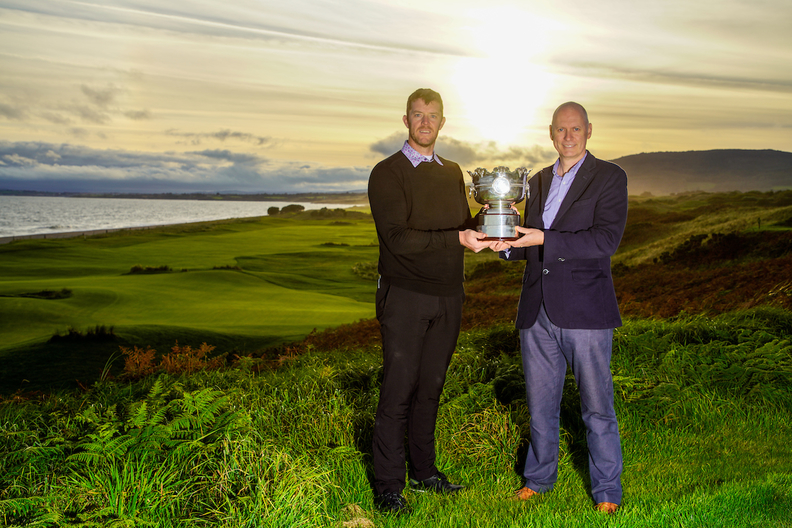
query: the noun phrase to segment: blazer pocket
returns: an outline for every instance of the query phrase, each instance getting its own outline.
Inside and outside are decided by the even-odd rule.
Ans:
[[[572,204],[571,203],[570,209],[587,206],[592,202],[592,198],[585,198],[587,199],[582,199],[578,200]]]
[[[576,281],[587,282],[600,279],[606,279],[607,275],[600,269],[579,269],[571,271],[572,278]]]

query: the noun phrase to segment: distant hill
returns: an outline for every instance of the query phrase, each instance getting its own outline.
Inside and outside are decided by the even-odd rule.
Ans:
[[[624,168],[628,175],[628,186],[630,195],[640,195],[647,192],[657,196],[694,191],[719,192],[742,191],[763,191],[792,189],[792,153],[773,150],[749,150],[729,149],[724,150],[643,153],[610,160]]]

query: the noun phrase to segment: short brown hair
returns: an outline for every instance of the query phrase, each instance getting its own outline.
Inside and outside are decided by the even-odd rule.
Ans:
[[[421,88],[414,91],[408,98],[406,108],[406,115],[409,116],[412,104],[414,102],[418,99],[421,99],[427,105],[435,101],[439,103],[440,109],[440,116],[443,117],[443,102],[439,93],[429,88]]]

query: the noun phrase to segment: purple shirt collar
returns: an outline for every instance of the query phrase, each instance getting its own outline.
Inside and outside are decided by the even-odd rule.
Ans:
[[[414,167],[417,167],[420,163],[425,162],[430,162],[435,161],[442,166],[443,164],[437,155],[433,150],[432,156],[427,157],[419,153],[413,148],[409,145],[408,141],[405,141],[401,151],[408,159]]]
[[[585,160],[588,154],[587,150],[584,155],[567,173],[562,176],[558,173],[560,166],[560,157],[556,162],[553,167],[553,175],[556,176],[565,178],[570,177],[570,179],[573,179]]]

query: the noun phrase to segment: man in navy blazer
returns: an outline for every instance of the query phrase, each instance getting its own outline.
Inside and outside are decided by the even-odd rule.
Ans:
[[[618,165],[595,158],[585,147],[593,129],[585,110],[579,103],[567,102],[558,107],[553,116],[550,135],[559,157],[555,164],[542,170],[529,181],[530,195],[526,204],[524,227],[517,227],[519,239],[503,244],[501,258],[527,261],[516,322],[520,335],[522,357],[531,422],[531,439],[524,470],[525,486],[517,491],[517,499],[525,500],[552,489],[557,479],[559,448],[560,407],[567,364],[571,368],[580,392],[582,416],[586,427],[592,494],[597,510],[614,513],[621,502],[622,459],[618,426],[613,403],[613,386],[610,364],[614,328],[622,325],[611,274],[610,258],[618,248],[626,223],[628,204],[627,175]]]

